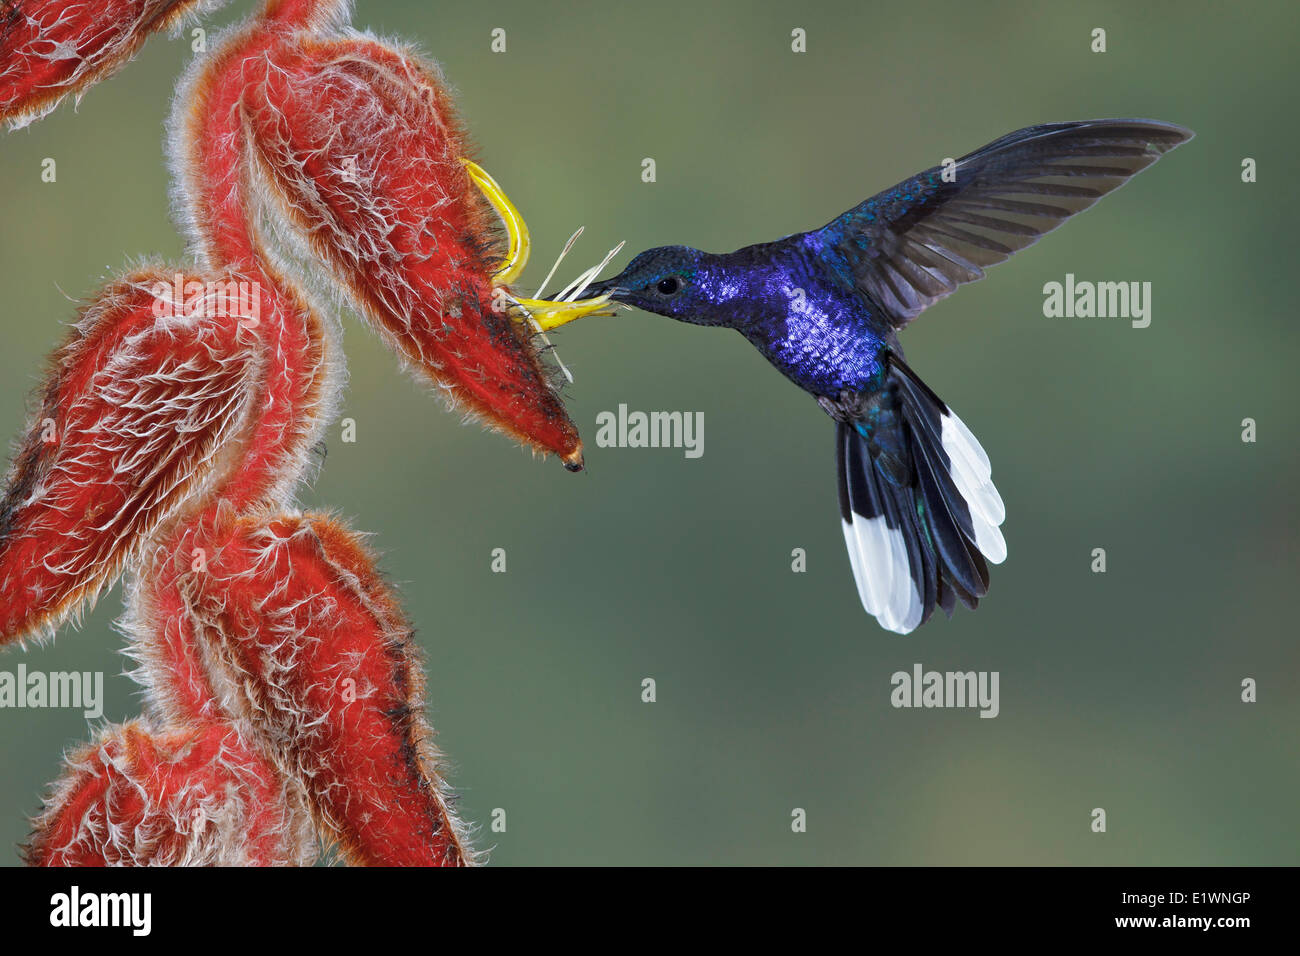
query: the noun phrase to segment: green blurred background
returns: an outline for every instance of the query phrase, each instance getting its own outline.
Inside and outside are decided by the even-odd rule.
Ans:
[[[907,638],[881,631],[858,605],[838,523],[829,420],[736,335],[636,313],[585,320],[556,337],[576,380],[566,395],[587,442],[588,473],[574,476],[448,414],[351,316],[344,320],[350,379],[341,413],[357,421],[357,443],[344,445],[332,425],[325,468],[301,496],[304,508],[338,508],[381,549],[427,654],[429,709],[467,816],[496,864],[1289,864],[1298,862],[1296,630],[1290,613],[1296,573],[1295,225],[1297,221],[1294,4],[732,3],[442,3],[359,0],[355,25],[413,41],[443,65],[488,168],[523,209],[535,237],[534,285],[575,226],[587,226],[565,280],[625,238],[616,269],[645,246],[682,242],[718,252],[815,226],[904,176],[1027,124],[1104,116],[1154,117],[1190,126],[1198,137],[1079,219],[924,315],[903,337],[912,365],[982,439],[1008,507],[1009,554],[981,611],[937,619]],[[143,254],[180,260],[183,247],[169,219],[161,137],[172,85],[191,55],[189,41],[159,36],[126,71],[34,126],[0,139],[0,432],[18,435],[29,396],[78,299]],[[60,752],[92,733],[78,711],[0,711],[0,860],[12,864],[43,787],[58,775]],[[67,627],[51,647],[5,650],[0,666],[106,671],[108,720],[140,711],[112,623],[122,605],[116,588],[77,631]],[[1000,670],[1002,714],[890,708],[890,675],[917,662],[941,670]],[[1070,272],[1080,279],[1151,281],[1154,321],[1143,331],[1120,319],[1044,319],[1041,286]],[[595,416],[619,406],[704,412],[706,451],[595,448]],[[1109,833],[1090,833],[1091,808],[1106,808]],[[1259,681],[1259,703],[1240,703],[1242,678]],[[1240,182],[1242,157],[1258,160],[1259,183]],[[1108,53],[1089,52],[1092,28],[1107,29]],[[508,573],[490,573],[491,549],[507,549]],[[1107,549],[1108,573],[1089,572],[1094,547]],[[1258,420],[1258,443],[1240,441],[1242,418]],[[507,30],[507,53],[490,53],[490,30]],[[42,158],[57,159],[57,183],[40,182]],[[247,2],[208,19],[211,26],[243,17]],[[791,549],[807,549],[807,573],[791,573]],[[807,833],[790,832],[793,807],[807,809]],[[658,702],[640,702],[642,678],[657,680]],[[793,28],[807,30],[807,54],[790,52]],[[641,183],[642,158],[656,159],[658,182]],[[507,811],[506,833],[487,830],[496,807]]]

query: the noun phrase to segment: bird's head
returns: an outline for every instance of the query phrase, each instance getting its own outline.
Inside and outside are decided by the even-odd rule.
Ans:
[[[695,324],[710,324],[710,310],[713,300],[709,281],[708,254],[687,246],[666,246],[649,249],[637,255],[618,276],[587,286],[583,296],[607,296],[612,300],[652,312]]]

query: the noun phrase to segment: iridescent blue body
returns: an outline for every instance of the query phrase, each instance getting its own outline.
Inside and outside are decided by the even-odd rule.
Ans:
[[[896,333],[930,305],[1029,245],[1192,136],[1189,130],[1159,121],[1119,119],[1041,125],[1012,132],[957,160],[947,160],[855,206],[820,229],[718,255],[683,246],[658,247],[637,255],[620,275],[587,291],[691,324],[732,327],[741,333],[785,376],[815,397],[835,422],[841,519],[863,607],[889,629],[905,634],[927,619],[937,605],[950,614],[957,599],[973,609],[988,590],[987,561],[998,563],[1006,557],[1003,502],[991,482],[988,456],[964,424],[905,364]]]
[[[894,333],[879,307],[854,286],[851,273],[839,269],[821,255],[820,243],[813,234],[803,234],[721,255],[699,254],[692,289],[698,324],[726,325],[742,333],[772,364],[796,384],[815,395],[837,397],[843,389],[868,390],[880,377],[884,348],[897,345]]]

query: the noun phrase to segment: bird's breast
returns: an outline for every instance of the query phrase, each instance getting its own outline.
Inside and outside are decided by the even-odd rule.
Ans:
[[[879,377],[886,333],[862,298],[816,275],[814,269],[784,269],[783,281],[773,283],[772,291],[758,307],[751,321],[740,327],[742,332],[779,370],[801,387],[815,395],[838,396],[843,389],[866,390]]]

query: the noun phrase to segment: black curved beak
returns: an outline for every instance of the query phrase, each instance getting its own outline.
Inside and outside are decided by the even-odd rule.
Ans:
[[[618,285],[618,279],[622,277],[620,276],[609,279],[594,281],[585,288],[580,296],[584,299],[588,299],[597,297],[603,294],[609,294],[612,298],[617,299]]]

